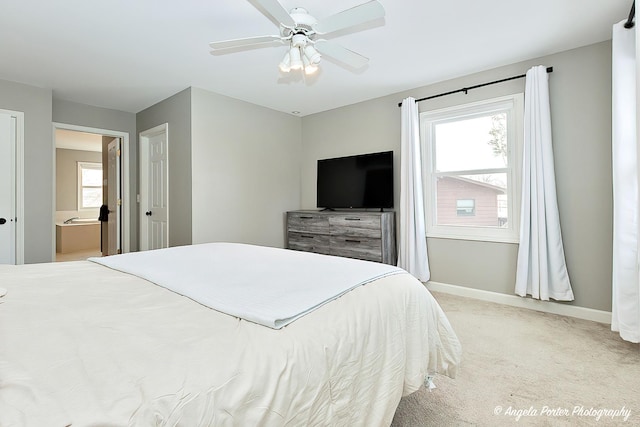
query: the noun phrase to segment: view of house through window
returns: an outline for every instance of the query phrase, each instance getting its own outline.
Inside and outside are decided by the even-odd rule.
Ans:
[[[508,240],[516,238],[514,221],[517,208],[514,201],[519,200],[516,182],[516,154],[519,150],[521,113],[516,112],[517,96],[509,97],[421,114],[423,145],[425,156],[425,198],[428,235],[447,237],[495,240]]]
[[[87,209],[100,208],[103,202],[102,191],[103,180],[102,175],[102,164],[98,163],[82,162],[78,162],[78,209]]]

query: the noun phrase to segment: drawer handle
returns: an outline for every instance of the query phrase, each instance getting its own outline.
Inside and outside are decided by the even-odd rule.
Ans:
[[[359,221],[362,219],[360,218],[350,218],[348,217],[344,219],[347,221]]]
[[[298,218],[303,219],[312,219],[315,217],[311,216],[301,216]]]
[[[352,243],[361,243],[361,241],[357,240],[345,239],[345,242]]]
[[[301,235],[300,237],[309,239],[313,239],[316,237],[314,236],[306,235]]]

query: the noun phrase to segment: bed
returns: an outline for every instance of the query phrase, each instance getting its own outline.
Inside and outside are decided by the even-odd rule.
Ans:
[[[380,270],[380,264],[258,246],[215,243],[65,263],[0,266],[0,368],[0,426],[312,426],[317,425],[370,426],[389,425],[401,397],[420,389],[428,376],[442,374],[454,377],[460,358],[461,347],[443,311],[422,284],[402,270]],[[289,294],[305,294],[342,276],[341,267],[351,271],[375,265],[374,274],[362,282],[355,282],[297,315],[286,312],[292,304]],[[234,271],[230,294],[243,296],[229,315],[188,293],[191,288],[214,288],[228,279],[216,275],[218,270]],[[267,308],[284,307],[286,320],[270,324],[259,316],[246,320],[233,310],[249,311],[252,297]],[[214,289],[213,305],[224,300],[226,290]],[[162,271],[177,283],[178,290],[163,282]],[[128,261],[134,273],[119,266],[121,260]],[[284,281],[301,289],[287,290]],[[109,258],[109,266],[98,263]],[[267,296],[259,295],[263,287]]]

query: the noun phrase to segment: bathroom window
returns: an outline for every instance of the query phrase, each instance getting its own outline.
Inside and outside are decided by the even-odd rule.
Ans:
[[[78,162],[78,209],[91,209],[100,208],[103,202],[102,189],[103,180],[102,173],[102,163]]]

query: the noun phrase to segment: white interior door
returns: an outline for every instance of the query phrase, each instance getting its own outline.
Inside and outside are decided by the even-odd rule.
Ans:
[[[16,264],[16,258],[16,160],[15,152],[16,148],[16,118],[8,114],[0,113],[0,264]]]
[[[121,252],[120,238],[121,234],[120,230],[121,218],[121,207],[122,201],[121,197],[120,174],[120,138],[115,138],[108,144],[107,167],[107,204],[109,213],[107,227],[108,242],[107,247],[107,255],[113,255]]]
[[[140,138],[141,144],[141,243],[141,250],[164,248],[168,247],[168,231],[169,223],[168,200],[168,150],[167,125],[165,124],[142,133]]]

